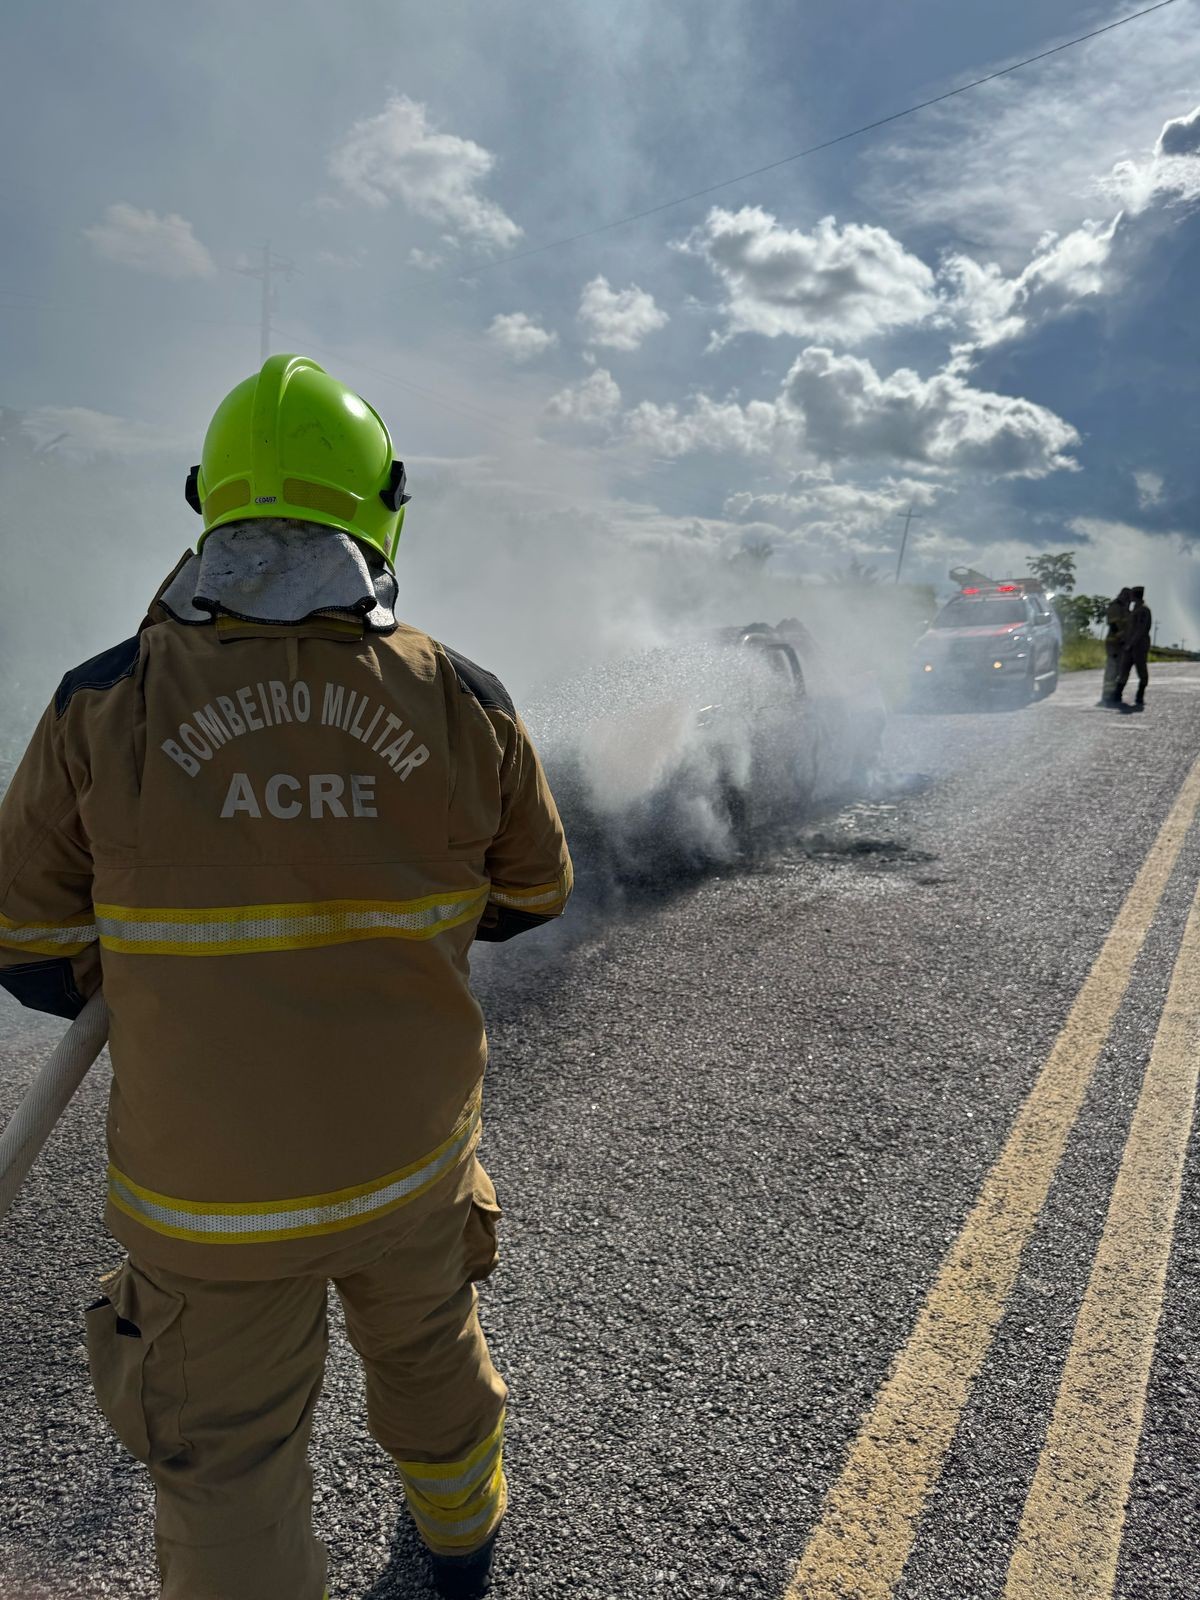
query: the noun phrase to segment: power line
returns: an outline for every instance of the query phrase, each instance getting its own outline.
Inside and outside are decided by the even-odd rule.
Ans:
[[[1154,4],[944,92],[755,168],[643,209],[499,258],[472,268],[466,276],[471,277],[650,217],[780,168],[941,103],[1107,33],[1173,4],[1177,0],[1159,0]]]
[[[896,567],[895,583],[899,584],[901,569],[908,540],[911,522],[915,517],[919,518],[922,514],[915,512],[915,504],[910,504],[906,511],[898,511],[894,514],[905,517],[905,524]]]
[[[298,270],[293,264],[278,257],[272,251],[269,240],[262,247],[261,262],[254,265],[243,263],[230,268],[236,273],[258,279],[261,285],[260,334],[260,360],[265,363],[270,353],[272,312],[277,304],[277,297],[274,287],[274,278],[277,273],[289,282]]]

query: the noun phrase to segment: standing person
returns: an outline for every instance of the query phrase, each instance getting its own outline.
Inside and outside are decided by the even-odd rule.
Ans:
[[[1117,702],[1122,704],[1122,698],[1131,670],[1136,670],[1138,681],[1135,703],[1136,708],[1144,709],[1146,689],[1149,681],[1148,660],[1152,634],[1152,613],[1144,599],[1144,585],[1131,588],[1132,604],[1126,648],[1115,691]]]
[[[1115,707],[1121,703],[1117,687],[1124,661],[1124,656],[1129,630],[1131,591],[1127,587],[1121,589],[1116,598],[1109,604],[1106,616],[1108,631],[1106,639],[1106,658],[1102,694],[1099,704],[1108,707]]]
[[[205,531],[160,589],[136,635],[65,675],[0,808],[0,980],[22,1003],[70,1018],[102,983],[111,1016],[108,1227],[129,1253],[87,1312],[89,1358],[98,1401],[123,1444],[149,1467],[156,1489],[156,1542],[163,1600],[320,1600],[326,1586],[326,1552],[312,1532],[307,1444],[326,1359],[326,1282],[335,1283],[365,1373],[370,1431],[395,1461],[441,1596],[481,1595],[507,1496],[501,1453],[506,1392],[478,1325],[474,1284],[496,1264],[496,1190],[476,1157],[486,1037],[467,973],[472,939],[505,940],[563,912],[572,870],[556,808],[529,737],[498,679],[395,617],[394,559],[408,495],[386,426],[370,407],[308,359],[275,355],[218,407],[185,492]]]

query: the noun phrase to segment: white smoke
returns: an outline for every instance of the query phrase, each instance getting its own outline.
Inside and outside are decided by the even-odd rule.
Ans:
[[[642,836],[665,828],[677,863],[730,860],[742,847],[731,831],[729,788],[774,787],[798,811],[849,783],[846,683],[865,668],[888,669],[881,619],[897,615],[891,659],[899,661],[923,619],[897,608],[891,591],[844,592],[749,566],[729,550],[729,523],[680,518],[555,483],[552,470],[523,480],[516,458],[504,479],[493,461],[411,462],[414,499],[398,556],[399,614],[499,674],[525,713],[552,771],[604,825],[605,841],[623,840],[635,872]],[[63,671],[134,631],[153,592],[199,526],[175,484],[154,463],[79,462],[25,438],[5,455],[0,488],[0,536],[7,572],[3,653],[11,691],[0,758],[10,770]],[[809,695],[804,709],[775,708],[774,748],[791,754],[770,774],[753,755],[765,718],[752,712],[762,669],[745,651],[712,644],[715,629],[800,615],[811,631],[802,651]],[[68,561],[52,574],[32,530],[44,526],[52,506]]]

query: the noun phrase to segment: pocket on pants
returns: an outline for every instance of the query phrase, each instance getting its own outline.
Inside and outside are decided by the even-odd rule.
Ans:
[[[480,1281],[491,1274],[498,1262],[497,1224],[502,1214],[493,1182],[480,1162],[474,1159],[471,1187],[471,1203],[465,1233],[467,1277],[472,1281]]]
[[[180,1413],[185,1395],[182,1365],[182,1337],[178,1325],[184,1303],[183,1296],[161,1288],[128,1261],[100,1281],[104,1296],[86,1309],[86,1334],[89,1364],[94,1390],[103,1414],[126,1449],[143,1464],[173,1455],[181,1448]]]

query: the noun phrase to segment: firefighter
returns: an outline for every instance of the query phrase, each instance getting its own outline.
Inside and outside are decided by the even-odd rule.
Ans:
[[[536,753],[503,685],[487,671],[397,619],[394,561],[408,494],[385,424],[369,406],[307,358],[275,355],[220,403],[185,491],[205,530],[161,587],[136,635],[65,675],[0,808],[0,980],[25,1005],[72,1018],[101,983],[112,1018],[107,1225],[127,1253],[86,1313],[89,1362],[99,1403],[123,1445],[149,1468],[156,1490],[156,1544],[163,1600],[321,1600],[327,1556],[312,1530],[307,1445],[326,1355],[326,1284],[334,1282],[365,1374],[369,1429],[394,1461],[441,1596],[481,1595],[507,1496],[501,1457],[506,1393],[478,1325],[475,1284],[496,1264],[496,1191],[476,1156],[486,1036],[467,978],[470,944],[536,929],[564,911],[573,875],[560,821]]]
[[[1125,586],[1108,606],[1106,617],[1108,628],[1106,639],[1106,658],[1102,694],[1099,704],[1108,707],[1117,707],[1122,703],[1117,686],[1120,679],[1129,632],[1131,591]]]
[[[1152,614],[1144,599],[1144,586],[1135,586],[1130,590],[1133,603],[1125,652],[1115,692],[1120,703],[1131,671],[1136,670],[1138,682],[1134,705],[1139,709],[1144,709],[1146,689],[1149,681],[1148,661],[1152,632]]]

